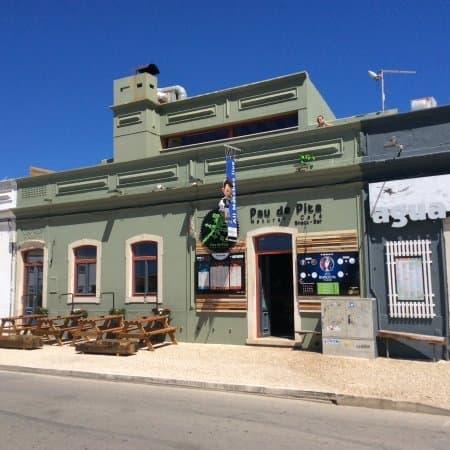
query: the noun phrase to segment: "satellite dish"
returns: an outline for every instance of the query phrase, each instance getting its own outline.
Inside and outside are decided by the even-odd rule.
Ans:
[[[381,75],[378,74],[370,70],[368,70],[368,72],[369,76],[375,80],[377,80],[381,78]]]

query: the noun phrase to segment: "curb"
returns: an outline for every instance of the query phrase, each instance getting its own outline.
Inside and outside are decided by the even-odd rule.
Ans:
[[[415,402],[399,401],[381,398],[371,397],[359,397],[351,395],[337,394],[337,405],[346,406],[353,406],[388,410],[417,413],[437,415],[450,416],[450,409],[442,408]]]
[[[150,377],[127,375],[69,370],[39,368],[8,365],[0,365],[0,370],[12,372],[30,373],[44,375],[69,377],[117,382],[124,382],[142,384],[160,385],[178,387],[262,395],[328,403],[343,406],[351,406],[428,414],[450,416],[450,409],[441,408],[419,403],[393,400],[373,397],[356,396],[329,392],[313,391],[289,388],[282,388],[257,385],[248,385],[208,382],[168,378]]]
[[[248,385],[224,383],[207,382],[190,380],[127,375],[58,369],[52,369],[5,365],[0,365],[0,370],[12,372],[32,373],[42,375],[61,376],[118,382],[124,382],[140,384],[148,384],[200,389],[244,393],[301,399],[313,401],[326,402],[337,404],[336,394],[326,392],[302,390],[290,388],[281,388],[258,385]]]

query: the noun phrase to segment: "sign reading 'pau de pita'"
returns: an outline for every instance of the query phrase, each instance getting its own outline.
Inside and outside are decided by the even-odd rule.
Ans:
[[[369,184],[370,215],[374,223],[391,223],[392,228],[400,228],[406,226],[409,220],[416,221],[442,219],[446,219],[446,214],[450,209],[450,195],[448,186],[450,185],[450,175],[439,175],[439,176],[415,178],[374,183]]]

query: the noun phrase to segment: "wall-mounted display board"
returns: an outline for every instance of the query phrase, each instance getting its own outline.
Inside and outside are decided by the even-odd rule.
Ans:
[[[358,252],[326,252],[297,255],[298,283],[299,295],[312,296],[335,296],[343,295],[347,296],[360,296],[359,265],[359,257]]]
[[[398,296],[398,300],[413,301],[425,301],[425,295],[424,282],[423,263],[421,257],[411,257],[395,257],[395,272]]]
[[[208,249],[201,241],[196,243],[195,270],[195,308],[197,312],[230,313],[245,313],[247,310],[246,287],[246,278],[245,261],[246,249],[245,242],[237,242],[233,248],[222,253],[215,253]]]
[[[337,231],[301,233],[296,237],[298,286],[298,308],[300,312],[309,312],[320,313],[321,307],[321,297],[330,296],[360,296],[359,253],[359,244],[357,230],[336,230]]]
[[[228,294],[245,294],[245,253],[212,253],[210,254],[204,254],[196,255],[196,294],[215,294],[219,293]]]

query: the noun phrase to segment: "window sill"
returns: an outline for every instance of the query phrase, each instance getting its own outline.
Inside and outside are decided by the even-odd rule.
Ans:
[[[67,300],[67,304],[69,305],[73,303],[82,304],[101,304],[100,297],[94,296],[73,296],[73,302],[70,298]]]
[[[149,296],[147,297],[127,297],[125,300],[125,304],[130,304],[134,303],[139,304],[161,304],[162,302],[158,300],[156,296]]]

